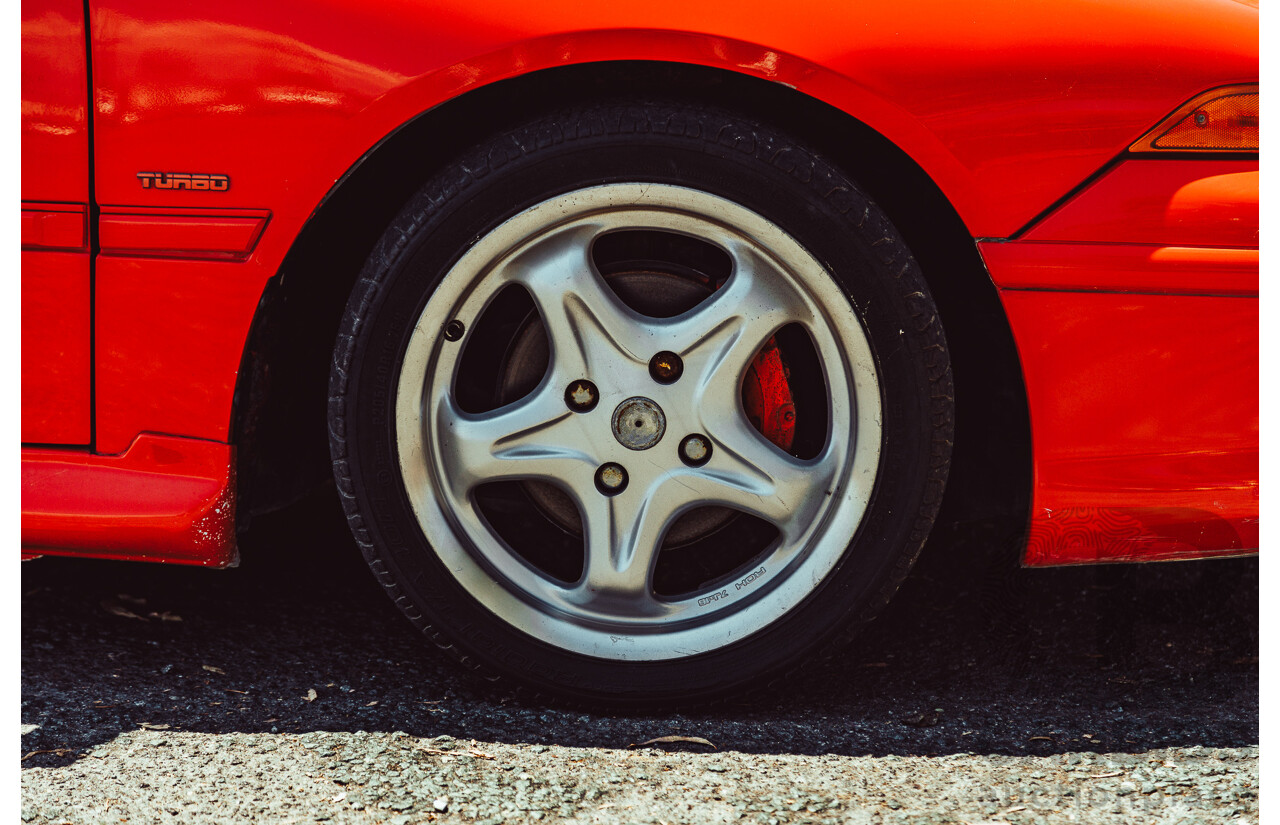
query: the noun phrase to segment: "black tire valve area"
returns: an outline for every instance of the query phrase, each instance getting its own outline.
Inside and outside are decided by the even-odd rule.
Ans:
[[[654,380],[661,384],[672,384],[681,377],[683,370],[683,363],[679,356],[673,352],[663,351],[654,355],[649,364],[649,371]]]
[[[679,448],[680,459],[687,465],[693,467],[699,467],[705,465],[710,459],[712,452],[712,444],[709,438],[700,434],[692,434],[685,437],[681,442]]]
[[[626,470],[620,464],[609,462],[600,466],[595,475],[595,483],[598,490],[606,496],[614,496],[624,491],[628,483],[628,476]]]
[[[599,401],[600,394],[598,388],[591,381],[584,379],[579,379],[570,383],[566,389],[564,397],[567,407],[571,410],[578,413],[586,413],[595,408]]]
[[[460,340],[463,336],[465,332],[465,325],[460,321],[455,319],[449,322],[446,326],[443,333],[446,340],[453,342]]]

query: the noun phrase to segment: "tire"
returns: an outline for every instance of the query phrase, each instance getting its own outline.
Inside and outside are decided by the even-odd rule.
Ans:
[[[854,182],[794,139],[729,113],[665,102],[630,100],[563,111],[493,137],[422,186],[376,245],[345,310],[331,370],[329,416],[334,473],[353,533],[375,575],[401,610],[434,643],[487,678],[507,677],[537,695],[590,704],[635,706],[705,701],[768,684],[829,650],[872,616],[898,588],[930,530],[945,486],[952,434],[952,383],[945,338],[925,281],[891,221]]]

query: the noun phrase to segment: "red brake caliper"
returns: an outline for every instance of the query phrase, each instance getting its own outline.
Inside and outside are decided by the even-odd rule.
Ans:
[[[795,411],[792,393],[790,388],[788,370],[777,347],[776,339],[771,338],[763,347],[750,366],[744,379],[742,399],[746,414],[755,427],[770,441],[785,451],[790,451],[794,439],[795,423]]]

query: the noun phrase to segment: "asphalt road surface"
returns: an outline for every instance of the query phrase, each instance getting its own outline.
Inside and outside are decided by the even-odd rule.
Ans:
[[[1020,571],[989,559],[977,540],[933,542],[888,610],[842,654],[763,695],[700,711],[626,716],[524,705],[500,688],[480,682],[422,643],[372,582],[330,497],[323,495],[255,524],[238,570],[218,571],[45,558],[22,566],[22,821],[38,823],[417,823],[422,822],[745,823],[1256,823],[1258,815],[1258,568],[1256,560]],[[686,740],[644,745],[672,735]]]

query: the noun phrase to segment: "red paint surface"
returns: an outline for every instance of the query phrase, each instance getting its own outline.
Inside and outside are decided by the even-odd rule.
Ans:
[[[241,261],[248,258],[266,226],[269,213],[251,210],[163,210],[123,207],[104,207],[99,222],[99,244],[104,255],[175,257]]]
[[[1141,159],[1122,162],[1022,236],[1027,240],[1137,243],[1162,245],[1258,248],[1259,215],[1258,161],[1201,161]]]
[[[252,318],[269,272],[263,262],[249,255],[264,233],[268,213],[258,210],[104,207],[105,214],[102,224],[104,254],[96,263],[96,299],[97,451],[108,455],[124,451],[145,425],[146,430],[228,441],[236,374]],[[194,260],[164,260],[163,255]]]
[[[178,557],[196,547],[201,558],[226,558],[189,533],[231,482],[210,456],[226,457],[231,401],[246,336],[259,297],[303,225],[332,186],[366,151],[404,122],[472,88],[542,68],[610,60],[660,60],[707,65],[784,84],[847,112],[885,135],[924,168],[977,237],[1009,237],[1191,97],[1213,86],[1257,80],[1257,9],[1231,0],[958,4],[924,0],[881,6],[820,2],[779,15],[777,5],[758,1],[652,2],[641,7],[553,0],[543,3],[303,2],[192,4],[155,0],[92,0],[97,200],[150,216],[143,222],[108,219],[103,231],[125,233],[125,243],[96,263],[96,450],[119,458],[44,451],[30,453],[32,483],[57,484],[50,466],[77,467],[71,475],[136,493],[59,493],[33,512],[31,525],[50,525],[44,542],[128,557],[112,535],[146,537],[146,558]],[[1038,507],[1074,507],[1101,525],[1118,508],[1141,526],[1120,529],[1129,549],[1107,557],[1247,547],[1256,507],[1256,302],[1246,299],[1004,292],[1032,396]],[[1087,289],[1102,286],[1196,292],[1211,281],[1247,292],[1249,261],[1183,249],[1207,241],[1221,246],[1221,182],[1202,176],[1171,192],[1154,167],[1121,172],[1158,179],[1124,183],[1116,190],[1145,217],[1117,235],[1111,199],[1085,193],[1057,214],[1056,240],[1116,241],[1129,245],[1104,254],[1057,244],[1057,265],[1030,244],[1006,244],[989,259],[997,283]],[[23,199],[88,203],[83,32],[78,3],[40,0],[23,4]],[[22,310],[44,313],[38,345],[69,342],[65,357],[87,371],[87,260],[81,273],[53,273]],[[40,382],[70,371],[27,368],[24,324],[24,425],[62,408],[88,428],[88,401],[40,396]],[[142,188],[136,173],[151,170],[228,175],[227,191]],[[237,243],[246,225],[206,220],[245,209],[271,211],[271,227],[254,246]],[[177,247],[248,253],[241,262],[159,258]],[[1068,542],[1050,542],[1036,562],[1086,560],[1090,553]],[[144,431],[211,440],[181,440],[179,471]],[[155,222],[154,217],[200,208],[202,221]],[[169,486],[195,505],[159,507]],[[1145,265],[1132,245],[1153,244]]]
[[[84,204],[55,204],[24,201],[22,205],[21,224],[21,242],[23,250],[87,251],[88,240],[86,208]]]
[[[146,434],[139,437],[123,456],[96,456],[84,450],[24,448],[22,452],[22,544],[25,554],[35,553],[174,562],[223,568],[236,560],[233,483],[234,449],[227,444]]]
[[[1200,556],[1258,548],[1258,305],[1256,299],[1207,297],[1002,291],[1022,361],[1032,423],[1034,482],[1031,543],[1025,560],[1032,565]]]
[[[23,443],[68,444],[90,444],[90,301],[88,253],[22,250],[21,310],[22,314],[21,349],[22,410],[21,417],[21,439]]]
[[[142,421],[150,431],[228,441],[233,393],[239,362],[267,275],[253,257],[246,263],[100,256],[96,264],[96,347],[97,405],[96,450],[107,455],[123,452],[133,442]]]
[[[78,0],[25,0],[22,4],[22,66],[21,189],[23,201],[87,203],[89,190],[88,171],[89,148],[87,115],[88,105],[88,82],[85,64],[85,37],[83,21],[83,4]]]
[[[1151,292],[1169,294],[1201,294],[1257,297],[1259,289],[1259,251],[1255,249],[1233,249],[1156,246],[1133,244],[1080,244],[1052,242],[1012,241],[1000,243],[979,243],[979,249],[997,286],[1016,289]]]
[[[1021,241],[978,245],[1007,311],[1021,358],[1031,416],[1034,466],[1033,503],[1026,564],[1042,565],[1194,558],[1255,552],[1258,547],[1258,181],[1256,161],[1142,160],[1123,162],[1029,230]],[[1101,290],[1136,294],[1084,294]]]
[[[29,0],[22,4],[22,162],[21,349],[22,393],[21,438],[24,443],[88,444],[91,440],[90,373],[90,263],[87,249],[85,204],[89,202],[87,105],[88,96],[82,4],[76,0]]]

